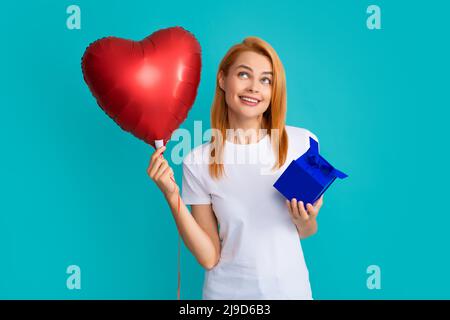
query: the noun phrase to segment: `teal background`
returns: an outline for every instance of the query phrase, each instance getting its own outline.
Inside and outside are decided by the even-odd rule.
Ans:
[[[269,42],[278,53],[286,69],[288,97],[287,124],[307,128],[319,137],[322,154],[350,177],[331,186],[325,197],[319,218],[319,234],[302,241],[315,299],[450,299],[449,208],[447,199],[448,165],[449,73],[448,17],[450,5],[442,1],[139,1],[55,1],[4,1],[0,6],[1,61],[2,73],[0,89],[2,120],[1,130],[0,281],[0,299],[176,299],[178,233],[167,202],[145,172],[153,149],[122,130],[97,106],[81,75],[80,58],[90,42],[109,35],[139,40],[160,28],[180,25],[193,32],[202,45],[203,70],[197,100],[182,127],[193,131],[194,120],[202,120],[204,129],[209,128],[209,115],[218,64],[230,46],[253,34]],[[182,299],[200,299],[204,271],[183,244],[181,259]],[[366,8],[371,4],[380,5],[382,30],[369,30],[366,26]],[[71,3],[81,7],[81,30],[66,29],[66,9]],[[68,290],[66,269],[71,263],[81,267],[81,290]],[[377,264],[381,269],[381,290],[368,290],[366,267]],[[181,165],[173,165],[177,181],[181,184]]]

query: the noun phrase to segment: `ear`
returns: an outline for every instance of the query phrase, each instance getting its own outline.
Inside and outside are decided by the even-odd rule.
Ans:
[[[220,70],[219,73],[218,77],[219,87],[224,91],[225,91],[224,88],[224,74],[222,70]]]

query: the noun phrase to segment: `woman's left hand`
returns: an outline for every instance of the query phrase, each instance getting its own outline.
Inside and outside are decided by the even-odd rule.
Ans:
[[[290,201],[286,199],[286,203],[292,220],[296,226],[302,238],[309,236],[317,232],[317,221],[316,219],[320,209],[323,204],[323,194],[312,206],[309,202],[306,206],[306,210],[302,201],[296,202],[298,201],[294,198]]]

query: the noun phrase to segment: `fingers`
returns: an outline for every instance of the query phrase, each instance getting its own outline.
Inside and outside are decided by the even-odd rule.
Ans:
[[[321,197],[317,200],[316,201],[312,209],[310,209],[313,215],[316,216],[317,216],[319,211],[321,208],[323,204],[323,195],[321,195]]]
[[[170,172],[170,166],[168,164],[167,160],[164,159],[158,169],[154,176],[154,180],[157,180],[161,178],[166,172],[166,171]]]
[[[164,147],[161,147],[156,150],[155,151],[151,157],[151,159],[149,165],[149,170],[150,170],[153,164],[157,159],[161,158],[162,153],[165,151],[166,147],[167,146],[162,146]]]
[[[167,166],[164,170],[160,169],[160,173],[161,171],[163,172],[159,175],[157,174],[155,178],[156,181],[166,179],[170,178],[172,182],[171,183],[171,187],[172,185],[170,192],[176,192],[178,189],[178,187],[175,180],[173,179],[174,175],[173,169],[169,166]]]
[[[315,217],[317,216],[319,211],[323,204],[323,195],[321,195],[321,197],[317,200],[315,201],[314,205],[312,205],[308,203],[307,206],[308,213],[312,216]]]
[[[166,145],[155,150],[156,151],[152,154],[149,166],[148,165],[147,171],[148,175],[153,179],[153,175],[157,172],[158,169],[161,164],[161,161],[165,159],[162,157],[162,153],[165,151],[166,147]]]
[[[169,167],[168,161],[162,157],[155,161],[155,168],[151,169],[154,171],[149,173],[153,174],[153,178],[154,180],[158,179],[163,172],[167,167]]]
[[[302,201],[298,201],[294,198],[290,201],[286,199],[286,204],[288,208],[289,213],[293,219],[300,219],[304,221],[308,220],[311,216],[313,218],[317,217],[319,211],[323,204],[323,194],[314,204],[314,206],[309,203],[306,204],[306,210]]]
[[[164,178],[166,176],[170,177],[171,178],[174,174],[172,168],[168,165],[162,164],[159,169],[157,173],[155,174],[154,179],[156,180]]]
[[[154,179],[154,177],[159,168],[163,162],[164,159],[160,157],[156,158],[158,159],[153,160],[147,171],[150,178]]]
[[[305,221],[309,219],[309,217],[307,211],[305,209],[303,201],[299,201],[301,202],[297,202],[298,211],[299,211],[301,219]]]
[[[323,203],[323,195],[315,202],[314,207],[318,210],[322,207]]]
[[[317,209],[312,205],[309,203],[307,205],[307,210],[309,215],[313,217],[316,217],[318,213],[318,209]]]
[[[286,202],[286,206],[288,207],[289,214],[290,214],[292,218],[294,218],[291,205],[290,201],[286,199],[285,204]]]
[[[161,154],[166,150],[166,146],[163,146],[155,150],[154,155],[153,153],[152,158],[156,158],[160,156],[160,154]]]
[[[298,202],[297,201],[294,197],[290,202],[287,199],[287,203],[289,203],[290,213],[293,218],[296,219],[304,220],[304,221],[308,220],[309,217],[305,209],[302,201]]]

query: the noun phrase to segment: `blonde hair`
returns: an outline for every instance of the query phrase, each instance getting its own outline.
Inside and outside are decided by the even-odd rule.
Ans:
[[[269,106],[262,116],[262,129],[266,129],[268,134],[272,139],[272,129],[277,130],[279,141],[272,145],[274,152],[277,158],[272,170],[280,168],[285,162],[287,157],[288,139],[285,127],[286,105],[286,83],[285,72],[282,63],[274,49],[265,41],[257,37],[247,37],[242,42],[231,47],[220,62],[216,78],[216,87],[215,94],[212,105],[211,118],[211,126],[212,130],[211,141],[211,151],[210,156],[217,161],[209,161],[209,172],[212,178],[219,179],[224,173],[223,158],[223,152],[225,141],[226,131],[229,127],[229,122],[227,108],[224,91],[219,87],[219,75],[221,70],[226,77],[228,75],[230,67],[235,61],[240,53],[248,51],[252,51],[264,55],[271,61],[273,70],[273,76],[271,100]],[[221,133],[221,137],[216,136]]]

